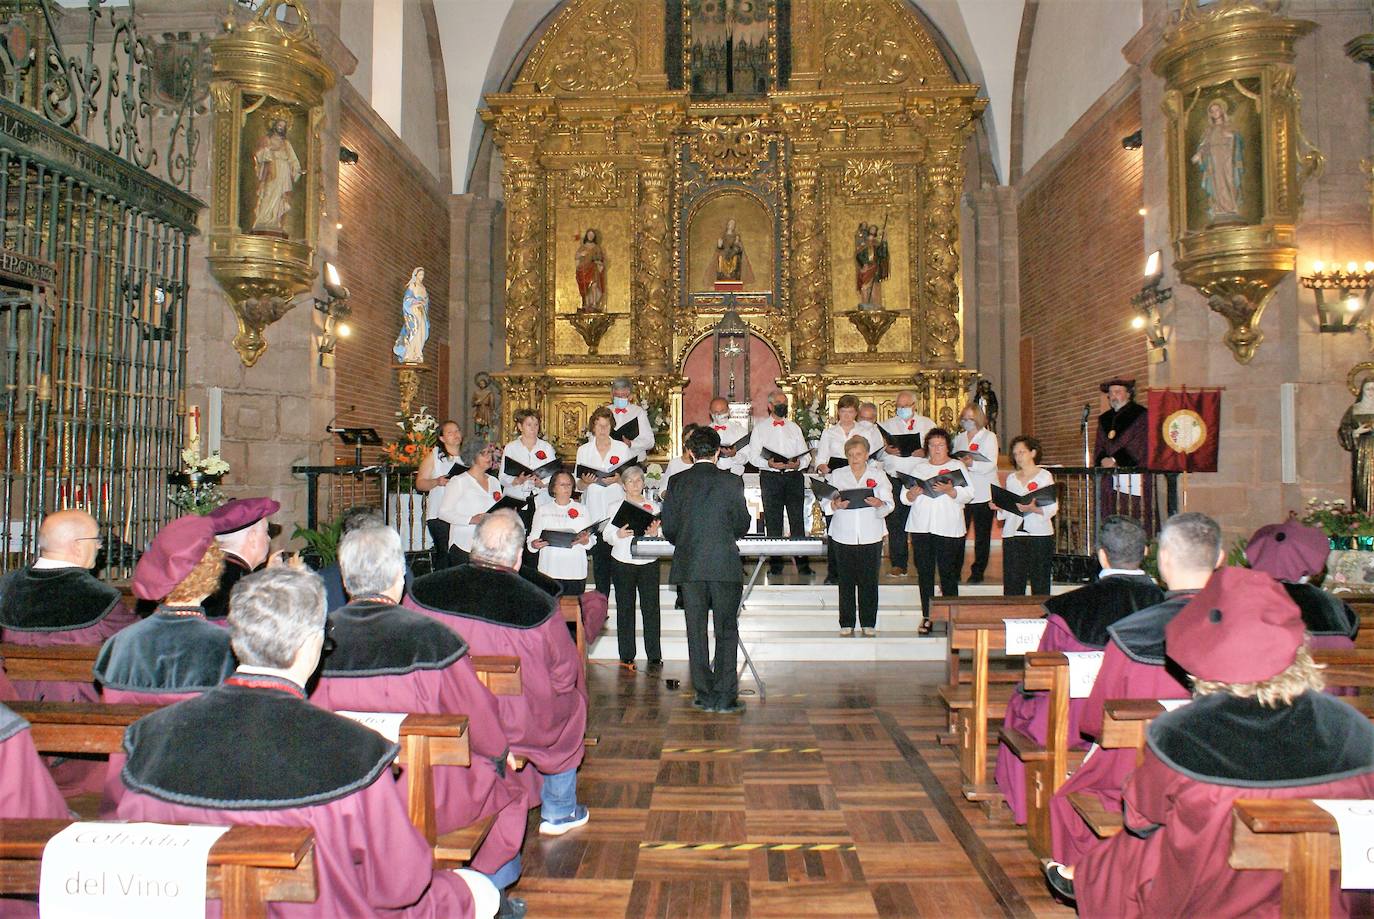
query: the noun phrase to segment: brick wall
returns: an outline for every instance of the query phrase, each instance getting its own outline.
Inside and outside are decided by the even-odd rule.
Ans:
[[[422,374],[420,396],[414,408],[424,405],[442,421],[448,414],[446,356],[441,347],[449,342],[449,220],[447,194],[350,87],[343,87],[341,143],[360,154],[358,164],[339,166],[338,264],[350,291],[352,336],[339,343],[336,351],[335,404],[342,425],[376,427],[386,441],[395,438],[399,400],[392,348],[400,328],[402,293],[414,267],[423,266],[430,303],[430,334],[425,353],[430,372]],[[339,447],[338,456],[352,458],[352,448]]]
[[[1046,461],[1077,465],[1083,461],[1079,422],[1084,402],[1092,403],[1094,415],[1106,407],[1096,388],[1099,381],[1118,375],[1138,378],[1142,392],[1148,375],[1144,334],[1130,328],[1132,296],[1139,291],[1142,262],[1142,151],[1122,149],[1121,139],[1141,128],[1139,93],[1134,90],[1104,112],[1096,107],[1084,116],[1062,143],[1028,174],[1021,188],[1018,217],[1022,366],[1030,369],[1031,380],[1022,379],[1022,392],[1030,395],[1030,404],[1022,408],[1022,428],[1042,440]]]

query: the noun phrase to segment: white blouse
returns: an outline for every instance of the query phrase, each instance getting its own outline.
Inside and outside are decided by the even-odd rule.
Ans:
[[[921,436],[923,449],[925,436],[935,425],[931,418],[914,413],[912,419],[904,419],[895,416],[881,423],[881,428],[891,434],[910,434],[915,433]],[[884,441],[882,459],[884,467],[889,472],[900,471],[910,474],[908,466],[916,457],[906,457],[894,456],[886,453]]]
[[[588,570],[587,555],[587,546],[575,545],[567,549],[548,545],[536,551],[533,544],[545,530],[555,530],[579,532],[594,521],[584,505],[575,500],[563,505],[551,501],[542,505],[535,511],[527,541],[527,548],[538,553],[537,571],[551,578],[573,580],[585,578]]]
[[[966,535],[963,506],[970,501],[972,490],[967,486],[955,486],[954,496],[941,495],[933,498],[918,490],[914,502],[908,498],[908,488],[901,488],[901,500],[912,507],[907,519],[906,531],[955,538]],[[909,474],[924,481],[954,469],[965,469],[959,461],[950,459],[939,465],[932,464],[928,459],[920,459]]]
[[[594,439],[579,446],[576,456],[576,464],[592,469],[607,471],[619,467],[634,456],[622,443],[612,441],[605,457],[599,453]],[[608,485],[595,482],[584,489],[582,499],[591,518],[588,523],[601,520],[607,516],[607,510],[623,498],[624,490],[619,483]]]
[[[438,516],[450,523],[450,545],[456,545],[465,552],[470,551],[475,525],[470,522],[472,517],[486,512],[503,496],[498,481],[490,475],[483,475],[484,483],[479,483],[468,471],[452,478],[446,488]]]
[[[895,508],[891,486],[880,465],[871,462],[857,479],[848,464],[831,473],[827,478],[829,484],[841,490],[872,487],[875,497],[883,502],[883,507],[875,508],[865,504],[859,505],[851,504],[849,508],[833,511],[829,528],[829,536],[835,542],[848,545],[866,545],[881,542],[887,531],[883,518]],[[832,514],[831,501],[827,499],[822,502],[823,513]]]
[[[1058,505],[1057,501],[1038,509],[1044,514],[1030,512],[1024,518],[1000,509],[996,512],[1003,523],[1002,535],[1003,539],[1017,536],[1052,536],[1054,532],[1053,518],[1057,513]],[[1017,495],[1025,495],[1033,493],[1037,489],[1054,484],[1053,476],[1048,469],[1040,468],[1028,484],[1022,484],[1015,471],[1006,478],[1005,490]]]
[[[530,469],[535,469],[558,457],[550,443],[537,438],[533,449],[526,448],[522,441],[518,438],[504,447],[499,467],[500,471],[499,478],[506,495],[523,500],[544,489],[540,483],[528,483],[520,485],[513,485],[515,477],[504,473],[504,461],[507,456]]]
[[[608,403],[605,407],[612,412],[613,421],[612,429],[621,427],[633,420],[639,420],[639,435],[632,440],[630,450],[642,462],[655,445],[655,432],[645,409],[638,404],[630,403],[625,409],[617,409]],[[617,446],[623,449],[626,445],[621,441],[613,441]],[[595,436],[589,433],[587,442],[593,442]]]
[[[966,467],[966,474],[972,489],[972,497],[969,503],[984,503],[991,500],[990,486],[998,479],[998,439],[995,433],[984,429],[971,434],[962,431],[955,435],[951,452],[963,450],[974,450],[987,458],[987,462],[974,461],[971,467]]]
[[[844,445],[849,438],[856,435],[865,437],[869,444],[869,454],[875,461],[879,459],[885,444],[876,426],[870,423],[856,421],[847,434],[838,423],[825,429],[822,434],[816,452],[815,460],[818,466],[826,463],[831,459],[838,459],[842,461],[839,465],[847,465],[847,457],[844,450]]]
[[[449,470],[460,462],[458,457],[450,457],[446,459],[440,456],[438,446],[431,449],[431,463],[433,471],[433,478],[439,478],[447,475]],[[438,519],[445,489],[445,485],[436,485],[427,492],[426,507],[426,519]]]
[[[657,559],[633,557],[631,553],[632,543],[635,537],[633,531],[626,537],[620,537],[617,527],[609,520],[604,524],[602,533],[605,540],[612,548],[612,558],[625,564],[642,565],[657,561]],[[644,495],[638,505],[649,513],[658,514],[661,509],[661,505]],[[609,511],[613,518],[626,498],[619,502]]]
[[[681,457],[673,457],[669,462],[661,478],[659,485],[661,493],[666,493],[669,481],[672,476],[691,468],[692,462]]]

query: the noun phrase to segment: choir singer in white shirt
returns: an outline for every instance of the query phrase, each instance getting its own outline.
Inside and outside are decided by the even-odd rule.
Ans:
[[[862,436],[869,445],[870,454],[880,455],[884,442],[876,425],[857,420],[861,401],[853,394],[845,394],[837,400],[836,411],[837,421],[822,432],[816,451],[816,470],[823,475],[829,475],[834,469],[844,465],[845,444],[853,436]],[[827,572],[825,583],[829,585],[838,584],[837,569],[833,540],[827,547]]]
[[[870,489],[873,493],[861,503],[850,504],[837,495],[823,502],[822,511],[832,515],[829,527],[830,542],[834,549],[835,567],[838,578],[840,635],[847,638],[855,633],[856,615],[864,637],[875,636],[878,599],[878,576],[885,530],[884,517],[894,509],[893,494],[880,465],[870,462],[870,442],[861,434],[855,434],[842,445],[847,464],[832,471],[828,477],[828,483],[839,490]]]
[[[645,409],[641,406],[630,401],[632,386],[628,379],[618,378],[612,383],[612,398],[608,408],[612,415],[613,428],[618,429],[623,427],[632,420],[638,421],[638,434],[633,438],[620,441],[638,461],[643,462],[655,444],[655,434]]]
[[[1016,503],[1024,517],[1000,509],[996,512],[1002,521],[1003,573],[1003,594],[1009,596],[1024,596],[1028,580],[1032,595],[1049,595],[1051,587],[1051,569],[1054,545],[1054,530],[1053,519],[1058,509],[1057,501],[1041,506],[1031,501],[1036,491],[1054,484],[1052,473],[1038,465],[1041,455],[1041,444],[1033,437],[1021,434],[1012,441],[1010,451],[1015,469],[1007,478],[1004,488],[1013,494],[1028,496],[1028,501]]]
[[[881,429],[891,435],[920,435],[923,444],[926,433],[935,427],[933,420],[916,412],[914,392],[904,389],[895,396],[895,416],[880,423]],[[894,577],[906,577],[909,560],[909,540],[906,529],[908,506],[899,501],[893,511],[886,518],[890,572]],[[881,458],[895,495],[900,487],[895,477],[896,472],[910,473],[916,459],[925,457],[924,450],[919,450],[910,457],[902,457],[897,446],[884,447]]]
[[[986,428],[987,420],[983,409],[970,402],[961,411],[960,423],[961,429],[953,441],[952,452],[967,451],[979,454],[983,459],[968,457],[960,458],[966,468],[972,496],[964,511],[966,524],[974,531],[974,558],[967,583],[978,584],[983,582],[983,576],[988,564],[993,516],[990,487],[998,478],[998,440],[996,434]],[[963,553],[959,565],[962,572]]]
[[[747,445],[740,442],[749,434],[745,426],[730,419],[729,412],[729,404],[725,398],[717,397],[711,401],[709,408],[709,425],[721,439],[722,446],[717,463],[719,468],[742,475],[745,469],[745,459],[739,452]],[[684,434],[683,444],[687,440]],[[730,445],[739,445],[732,449]]]
[[[912,551],[917,571],[923,618],[918,634],[927,635],[932,631],[929,611],[936,575],[938,570],[942,597],[957,596],[966,527],[962,508],[970,501],[972,492],[968,486],[955,486],[946,482],[935,486],[934,498],[915,486],[901,491],[901,500],[910,506],[906,530],[912,534]],[[928,480],[963,467],[949,456],[950,435],[938,426],[927,433],[925,440],[926,457],[915,464],[910,474],[921,480]]]
[[[811,459],[807,442],[799,426],[788,418],[788,399],[780,390],[773,390],[767,397],[770,417],[756,420],[749,445],[749,460],[758,469],[766,535],[773,538],[782,538],[784,511],[787,517],[790,538],[803,538],[807,533],[803,511],[805,502],[803,470],[809,467]],[[774,556],[769,559],[769,575],[781,575],[783,568],[782,557]],[[807,557],[796,557],[799,575],[809,576],[813,573]],[[771,451],[784,459],[768,458],[763,450]]]
[[[465,442],[462,452],[462,462],[469,467],[466,471],[449,479],[445,487],[438,515],[448,522],[450,530],[449,566],[466,564],[476,526],[493,504],[503,497],[499,482],[494,476],[488,474],[499,455],[495,446],[476,440]]]

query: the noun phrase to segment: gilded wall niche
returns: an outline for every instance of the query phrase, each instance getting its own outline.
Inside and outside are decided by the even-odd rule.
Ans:
[[[774,241],[774,219],[758,196],[737,190],[723,190],[699,202],[688,217],[686,285],[692,292],[711,292],[723,290],[771,293],[773,289]]]

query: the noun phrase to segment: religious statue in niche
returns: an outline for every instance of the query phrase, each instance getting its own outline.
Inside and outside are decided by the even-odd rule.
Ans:
[[[1358,399],[1345,411],[1338,428],[1338,437],[1341,447],[1351,453],[1351,505],[1356,510],[1367,513],[1374,509],[1374,376],[1364,375],[1357,391]],[[1367,372],[1374,368],[1374,364],[1363,364],[1353,369],[1350,376],[1352,380],[1360,379],[1361,368]]]
[[[253,151],[253,164],[257,185],[252,233],[288,238],[286,222],[291,209],[294,186],[303,173],[302,165],[287,135],[292,117],[290,110],[283,105],[270,111],[266,120],[266,130]]]
[[[429,298],[424,283],[424,267],[415,267],[404,292],[402,307],[402,327],[393,348],[397,361],[403,364],[422,364],[424,360],[424,349],[430,330],[429,315]]]
[[[1000,413],[999,401],[990,378],[983,377],[977,382],[973,401],[984,413],[987,419],[987,429],[996,434],[1000,433],[997,420]]]
[[[1244,139],[1232,123],[1230,105],[1226,100],[1218,97],[1208,102],[1206,110],[1206,125],[1190,161],[1200,169],[1202,187],[1206,200],[1206,209],[1210,223],[1242,221],[1244,162]]]
[[[856,286],[859,296],[859,309],[883,309],[883,282],[890,276],[890,260],[888,246],[885,235],[885,221],[883,226],[861,222],[855,235]]]
[[[485,371],[480,371],[473,377],[477,389],[470,401],[475,436],[480,439],[487,439],[492,432],[497,410],[495,390],[491,387],[492,377]]]
[[[690,90],[697,95],[764,94],[772,87],[769,56],[770,0],[687,0],[690,28]]]
[[[738,291],[753,283],[754,277],[752,269],[734,218],[729,218],[716,244],[715,258],[710,263],[705,281],[716,290]]]
[[[575,254],[575,275],[580,298],[580,312],[603,312],[606,287],[606,260],[605,253],[600,243],[600,234],[598,230],[589,227],[583,234]]]

